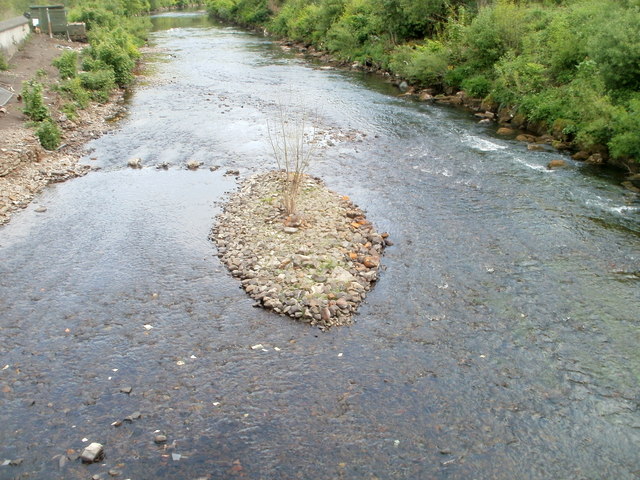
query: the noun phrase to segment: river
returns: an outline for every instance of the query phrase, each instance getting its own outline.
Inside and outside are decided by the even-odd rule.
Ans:
[[[203,14],[170,12],[154,17],[152,72],[131,97],[128,111],[116,130],[92,142],[84,162],[101,170],[48,189],[0,231],[0,479],[86,479],[92,476],[141,479],[636,479],[640,477],[640,201],[620,186],[620,176],[565,158],[568,167],[551,171],[544,168],[559,152],[529,152],[524,144],[495,136],[495,126],[480,125],[469,112],[412,101],[378,76],[327,68],[285,50],[263,37],[209,21]],[[237,187],[237,179],[226,171],[239,169],[241,178],[274,166],[268,152],[267,120],[274,117],[279,102],[315,108],[325,144],[309,170],[363,208],[378,230],[389,232],[395,245],[386,250],[380,279],[363,304],[354,325],[325,332],[257,308],[220,263],[208,235],[226,195]],[[76,457],[91,441],[104,444],[105,461],[86,466]],[[125,166],[129,158],[140,157],[145,167],[136,171]],[[196,172],[184,168],[189,159],[204,163]],[[158,432],[168,436],[165,444],[153,442]],[[161,161],[171,164],[167,170],[152,167]]]

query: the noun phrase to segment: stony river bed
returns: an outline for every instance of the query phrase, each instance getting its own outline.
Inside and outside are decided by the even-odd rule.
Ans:
[[[640,473],[639,352],[640,332],[638,328],[640,232],[638,196],[621,188],[619,175],[566,159],[566,168],[550,171],[545,167],[558,153],[528,151],[525,145],[503,138],[466,112],[410,101],[377,77],[325,68],[282,50],[268,39],[208,21],[202,14],[170,13],[155,17],[156,76],[136,91],[117,129],[93,142],[83,162],[100,171],[49,188],[0,231],[0,479],[160,478],[165,479],[504,479],[523,478],[636,479]],[[378,232],[388,232],[395,245],[385,250],[377,280],[350,324],[324,331],[258,307],[219,258],[215,244],[207,238],[239,181],[224,172],[237,169],[240,181],[273,169],[266,125],[284,94],[322,105],[318,120],[329,141],[308,172],[359,206]],[[83,463],[79,456],[91,443],[102,443],[104,456],[96,463]],[[127,168],[130,158],[141,158],[142,169]],[[190,160],[203,164],[197,171],[186,168]]]

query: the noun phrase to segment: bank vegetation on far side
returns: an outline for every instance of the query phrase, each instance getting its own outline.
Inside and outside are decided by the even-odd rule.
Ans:
[[[259,25],[276,35],[330,54],[338,60],[392,73],[415,87],[449,95],[464,91],[465,96],[480,99],[487,110],[508,112],[508,120],[517,127],[553,136],[557,143],[600,156],[605,161],[634,170],[640,169],[640,45],[640,0],[260,0],[207,0],[208,10],[213,16],[246,25]]]

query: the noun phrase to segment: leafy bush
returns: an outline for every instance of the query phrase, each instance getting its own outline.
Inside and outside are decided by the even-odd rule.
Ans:
[[[563,126],[560,132],[573,138],[580,147],[587,149],[595,145],[607,145],[613,133],[613,121],[620,112],[607,93],[603,80],[597,73],[595,62],[587,60],[580,65],[577,70],[576,78],[568,84],[546,89],[536,94],[525,96],[521,104],[520,111],[533,122],[545,125],[550,129],[560,121]]]
[[[82,83],[81,78],[78,76],[61,83],[57,88],[63,95],[65,97],[73,102],[77,108],[85,109],[89,103],[90,97]]]
[[[207,3],[207,8],[210,15],[218,17],[224,20],[233,21],[245,25],[261,25],[267,22],[271,13],[267,5],[267,0],[209,0]]]
[[[75,77],[77,73],[78,55],[77,51],[70,50],[66,50],[61,56],[56,59],[54,59],[52,63],[59,71],[60,76],[62,79],[66,79]]]
[[[100,102],[104,102],[108,100],[111,91],[115,86],[116,82],[114,72],[110,69],[87,72],[83,72],[79,74],[79,81],[82,88],[90,91],[89,95],[95,100]]]
[[[90,71],[106,70],[110,69],[109,65],[102,61],[98,60],[93,57],[94,53],[90,46],[84,50],[85,55],[83,55],[81,66],[83,71],[87,72]]]
[[[464,91],[469,95],[473,97],[482,98],[486,97],[491,91],[492,83],[486,76],[482,75],[476,75],[465,79],[461,82],[461,86]]]
[[[130,17],[121,19],[120,24],[125,32],[129,35],[129,39],[132,45],[136,47],[140,47],[147,41],[149,32],[152,28],[152,22],[148,16],[143,16],[141,17]],[[139,55],[137,48],[133,54],[133,58],[137,58]]]
[[[497,5],[481,9],[476,17],[465,31],[465,37],[463,41],[469,50],[467,57],[477,71],[489,68],[501,58],[505,51],[514,50],[519,51],[522,28],[519,18],[521,16],[520,7],[505,1],[500,0]]]
[[[97,27],[115,28],[118,23],[118,18],[116,13],[96,5],[88,4],[71,9],[68,14],[68,18],[70,22],[85,22],[88,31],[90,31]]]
[[[627,109],[621,109],[614,122],[612,138],[608,144],[611,153],[614,158],[629,158],[640,159],[640,137],[638,133],[640,130],[640,97],[637,96],[629,102]]]
[[[263,24],[269,19],[270,12],[267,6],[267,0],[239,0],[237,11],[240,17],[241,23],[246,25]]]
[[[120,27],[113,29],[102,29],[102,28],[94,30],[89,36],[91,47],[90,52],[94,51],[101,45],[105,43],[114,45],[122,49],[130,58],[134,60],[140,58],[140,53],[138,49],[136,38],[129,33],[124,27]]]
[[[36,134],[42,146],[47,150],[55,150],[60,144],[61,133],[59,128],[55,122],[49,118],[39,123],[38,129],[36,130]]]
[[[605,17],[600,20],[600,28],[594,31],[588,41],[588,50],[590,58],[598,64],[604,80],[608,88],[616,90],[631,90],[636,91],[640,89],[640,9],[630,9],[610,8]]]
[[[115,81],[119,86],[123,87],[129,84],[134,79],[132,71],[135,66],[135,62],[127,53],[124,49],[115,43],[109,42],[103,42],[95,49],[96,55],[96,59],[103,62],[113,70]]]
[[[392,71],[405,78],[413,83],[425,86],[441,86],[445,76],[449,69],[449,52],[440,42],[430,40],[421,45],[412,47],[408,46],[402,46],[395,50],[390,63]]]
[[[442,0],[371,0],[373,14],[378,18],[382,33],[386,34],[394,46],[399,42],[421,39],[433,35],[442,19],[446,17],[448,10],[460,2],[453,2]]]
[[[495,101],[503,105],[518,105],[524,96],[534,94],[539,92],[544,88],[547,81],[545,73],[545,69],[544,65],[533,62],[525,55],[516,56],[509,51],[494,67],[496,77],[492,96]]]
[[[231,21],[235,21],[236,19],[234,15],[237,9],[237,3],[233,0],[209,0],[207,3],[207,9],[210,15],[224,20]]]
[[[345,5],[345,9],[343,13],[331,26],[326,34],[326,46],[329,51],[346,60],[357,60],[364,64],[377,63],[382,63],[375,53],[383,53],[385,49],[381,19],[374,14],[372,5],[364,0],[353,0]]]
[[[9,65],[1,51],[0,54],[0,71],[5,71],[9,69]]]
[[[44,104],[43,89],[43,85],[35,80],[32,80],[23,82],[23,87],[21,93],[24,104],[23,112],[33,121],[42,121],[50,116],[48,107]]]
[[[278,35],[287,37],[297,41],[311,44],[316,43],[319,38],[316,32],[319,23],[320,9],[317,5],[309,3],[303,0],[294,0],[285,4],[276,17],[270,24],[270,28],[272,32]]]
[[[64,114],[66,115],[68,119],[73,120],[78,117],[77,116],[77,112],[78,108],[76,103],[72,102],[68,102],[63,105],[61,109]]]

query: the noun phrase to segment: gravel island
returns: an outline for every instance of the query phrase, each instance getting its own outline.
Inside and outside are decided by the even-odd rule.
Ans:
[[[211,238],[217,246],[219,257],[234,276],[239,278],[245,291],[262,306],[275,312],[317,326],[323,330],[333,326],[350,324],[358,307],[378,278],[381,258],[385,247],[392,244],[387,233],[378,233],[360,208],[352,203],[349,198],[328,190],[320,179],[309,176],[304,177],[297,203],[296,215],[286,216],[282,207],[280,194],[285,177],[284,172],[267,172],[250,177],[241,184],[238,192],[231,196],[212,231]]]

